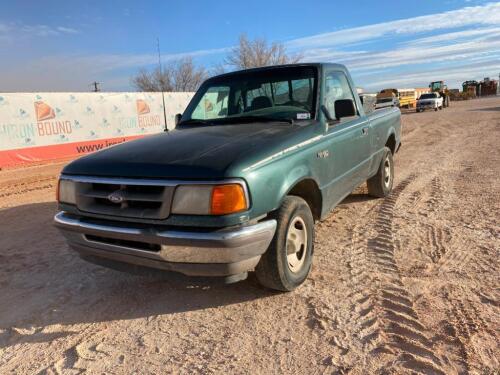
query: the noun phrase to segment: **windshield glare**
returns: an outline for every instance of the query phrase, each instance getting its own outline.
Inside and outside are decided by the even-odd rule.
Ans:
[[[197,121],[215,123],[231,123],[246,118],[259,118],[269,120],[307,120],[315,117],[317,74],[316,68],[303,66],[244,72],[212,78],[203,84],[192,100],[182,117],[181,124]]]

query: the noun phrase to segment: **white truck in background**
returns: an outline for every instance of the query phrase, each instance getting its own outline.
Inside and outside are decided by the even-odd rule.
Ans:
[[[426,93],[421,95],[417,101],[416,110],[416,112],[420,112],[425,110],[428,109],[433,109],[436,111],[443,109],[443,99],[438,92],[434,92],[430,93]]]

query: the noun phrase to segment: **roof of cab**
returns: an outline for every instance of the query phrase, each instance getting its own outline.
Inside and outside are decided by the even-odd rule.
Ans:
[[[267,66],[254,68],[245,69],[224,73],[211,78],[222,77],[237,75],[243,73],[258,72],[294,67],[324,67],[333,68],[344,71],[347,71],[347,69],[344,65],[340,64],[330,63],[324,63],[313,62],[309,63],[302,63],[288,64]]]

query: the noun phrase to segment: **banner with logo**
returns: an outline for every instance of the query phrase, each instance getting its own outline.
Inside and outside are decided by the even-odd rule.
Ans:
[[[165,114],[168,129],[174,129],[174,114],[183,112],[194,93],[164,93],[164,99],[161,93],[0,93],[0,168],[24,163],[76,156],[96,151],[132,139],[161,132],[165,129]],[[163,108],[163,99],[165,103],[165,113]]]

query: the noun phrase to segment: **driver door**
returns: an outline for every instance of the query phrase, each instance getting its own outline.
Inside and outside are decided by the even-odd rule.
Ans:
[[[325,137],[326,137],[331,161],[329,167],[329,194],[332,204],[337,204],[365,180],[369,173],[370,159],[370,138],[371,132],[369,119],[364,114],[363,109],[358,107],[358,103],[355,99],[354,89],[343,71],[327,70],[325,74],[324,91],[324,104],[332,118],[336,119],[335,108],[335,101],[341,99],[348,99],[353,100],[356,110],[356,115],[351,117],[343,118],[328,126]]]

